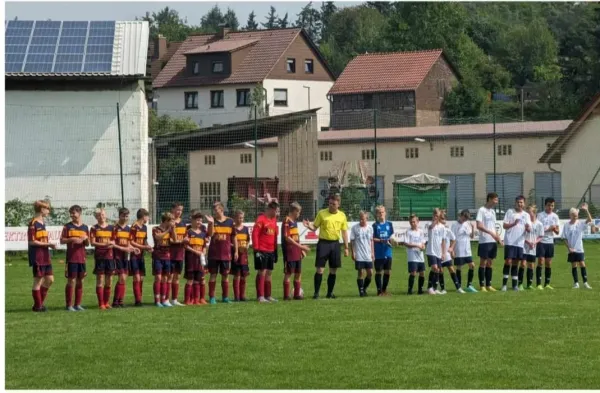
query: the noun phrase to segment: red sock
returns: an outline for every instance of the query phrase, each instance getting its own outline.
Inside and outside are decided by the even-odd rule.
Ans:
[[[75,288],[75,306],[80,306],[82,301],[83,288],[83,284],[77,284]]]
[[[171,284],[172,298],[173,301],[178,299],[179,285],[180,284],[176,282],[172,282]]]
[[[119,284],[118,282],[115,286],[114,290],[113,299],[113,305],[114,305],[118,304],[119,296]]]
[[[184,303],[186,304],[190,303],[192,296],[192,285],[190,284],[186,284],[184,290]]]
[[[74,300],[72,299],[73,293],[73,287],[68,284],[65,287],[65,293],[66,305],[67,307],[71,307],[73,305],[72,301]]]
[[[289,297],[290,295],[290,281],[288,280],[284,280],[283,284],[284,290],[284,299]]]
[[[139,293],[140,301],[141,302],[143,298],[143,280],[141,280],[140,282],[139,280],[138,289]]]
[[[246,278],[244,277],[243,276],[240,280],[239,289],[239,293],[240,299],[245,299],[246,297]]]
[[[227,279],[223,280],[222,280],[221,284],[222,290],[222,294],[223,298],[228,298],[229,296],[229,283]]]
[[[260,280],[260,274],[257,274],[256,278],[255,279],[255,284],[256,288],[257,298],[258,298],[262,297],[260,287],[261,289]]]
[[[294,295],[295,297],[299,297],[300,295],[301,282],[299,281],[294,281]]]
[[[120,288],[119,289],[118,296],[119,304],[123,304],[125,295],[126,287],[124,283],[120,283],[116,285]]]
[[[109,286],[105,286],[104,289],[104,295],[103,297],[105,306],[106,305],[108,305],[110,300],[111,291],[111,287]]]
[[[156,280],[153,284],[153,291],[155,303],[159,303],[161,300],[161,283],[157,281]]]
[[[134,280],[132,286],[134,297],[135,303],[137,303],[141,302],[141,301],[139,293],[139,282],[135,281]]]
[[[200,285],[198,282],[194,282],[192,286],[192,295],[191,300],[193,304],[198,304],[200,296]]]
[[[164,302],[168,300],[169,288],[169,283],[167,282],[162,282],[161,285],[161,293],[162,301]]]
[[[265,276],[259,275],[258,274],[257,281],[258,279],[257,291],[258,297],[264,297],[265,295]]]
[[[34,302],[34,308],[36,309],[41,308],[42,303],[40,290],[32,290],[32,294]]]
[[[270,296],[271,298],[271,281],[270,279],[264,281],[264,287],[265,297],[269,298]]]
[[[96,293],[98,301],[98,306],[101,307],[104,305],[104,288],[102,287],[96,287]]]
[[[214,281],[209,281],[209,297],[211,298],[215,297],[215,292],[216,282]]]
[[[200,299],[205,299],[206,295],[206,290],[205,283],[203,280],[199,285],[200,295]]]
[[[240,281],[239,277],[235,277],[233,283],[234,300],[239,300],[240,298]]]
[[[42,306],[44,304],[49,288],[47,287],[41,286],[40,290]]]

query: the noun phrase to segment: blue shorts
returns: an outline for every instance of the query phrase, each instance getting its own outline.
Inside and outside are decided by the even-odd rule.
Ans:
[[[169,260],[153,260],[152,269],[153,275],[157,275],[170,274],[171,272],[171,261]]]
[[[245,264],[246,265],[242,264],[233,263],[232,262],[231,267],[229,274],[234,276],[238,275],[238,273],[242,276],[248,276],[250,273],[250,269],[249,265]]]
[[[126,260],[115,259],[114,261],[115,265],[115,272],[118,274],[128,274],[129,272],[129,262],[130,261]]]
[[[183,271],[184,263],[183,261],[175,260],[171,260],[171,273],[181,274]]]
[[[496,259],[497,255],[497,243],[493,242],[495,243],[480,243],[478,246],[478,256],[483,259],[492,259],[490,260]]]
[[[425,263],[423,262],[408,262],[408,271],[409,273],[416,272],[424,272],[425,270]]]
[[[145,260],[143,259],[131,259],[129,265],[129,276],[132,276],[138,274],[141,276],[145,276],[146,275],[146,271]]]
[[[536,261],[536,255],[524,254],[524,259],[525,259],[527,263],[535,263]]]
[[[46,265],[39,265],[35,262],[32,267],[33,273],[33,277],[39,277],[52,276],[53,274],[52,264]]]
[[[536,253],[538,258],[551,259],[554,257],[554,244],[552,244],[538,243],[536,250]]]
[[[392,258],[390,257],[385,257],[387,258],[375,259],[375,270],[378,272],[384,270],[391,270],[392,268]]]
[[[115,261],[111,259],[95,259],[95,264],[93,272],[96,275],[113,275],[116,269]]]
[[[284,266],[284,273],[287,274],[300,274],[302,270],[302,262],[301,260],[299,261],[285,261]]]
[[[504,250],[504,259],[507,260],[509,259],[515,261],[519,261],[523,260],[523,252],[524,252],[523,248],[516,246],[509,245],[505,245]]]
[[[568,254],[568,261],[569,263],[580,262],[585,262],[584,253],[573,252]]]
[[[473,263],[473,260],[471,256],[467,257],[458,257],[454,259],[454,264],[457,266],[464,266],[462,265]]]
[[[431,267],[434,265],[441,266],[441,259],[435,256],[429,255],[427,255],[427,258],[428,266]]]
[[[452,266],[453,266],[453,262],[452,260],[449,260],[441,262],[441,267],[444,268],[448,268]]]
[[[371,262],[355,261],[355,268],[356,270],[371,269],[373,268],[373,262]]]
[[[74,263],[68,262],[65,266],[65,277],[71,279],[77,278],[82,279],[86,277],[87,276],[85,263]]]
[[[209,259],[208,262],[207,267],[210,274],[215,275],[220,273],[222,275],[227,275],[229,272],[231,265],[230,261],[224,260],[215,260]]]

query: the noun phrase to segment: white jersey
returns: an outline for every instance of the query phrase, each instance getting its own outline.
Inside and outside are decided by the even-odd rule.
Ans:
[[[406,230],[404,242],[411,244],[421,244],[425,243],[425,237],[423,232],[419,228],[415,231],[411,229]],[[415,262],[424,263],[424,256],[422,250],[419,248],[411,248],[407,247],[406,249],[408,262]]]
[[[373,233],[373,229],[371,225],[366,225],[365,227],[361,227],[360,224],[355,224],[351,229],[350,236],[350,240],[352,243],[353,251],[357,262],[370,262],[373,260],[372,249]]]
[[[456,258],[472,257],[471,244],[471,235],[473,231],[472,225],[467,221],[462,223],[456,222],[452,225],[451,229],[455,236],[456,240],[455,248],[454,249]]]
[[[476,222],[481,222],[486,229],[494,233],[496,230],[496,213],[493,209],[489,209],[484,206],[478,210],[476,218]],[[493,237],[486,233],[480,231],[479,236],[479,244],[490,243],[496,243]]]
[[[538,238],[543,237],[544,233],[544,229],[543,224],[537,220],[531,224],[531,231],[526,233],[526,240],[534,244],[538,239]],[[529,247],[525,242],[524,249],[524,255],[531,255],[536,256],[536,247]]]
[[[430,225],[428,228],[428,240],[426,250],[426,254],[432,256],[442,259],[442,243],[445,237],[445,233],[446,229],[444,225],[439,223],[435,225]]]
[[[454,234],[450,228],[445,227],[445,231],[446,249],[447,250],[449,249],[451,242],[456,240],[456,238]],[[453,259],[452,258],[451,254],[447,251],[443,258],[441,258],[443,262],[451,261]]]
[[[583,235],[588,225],[592,225],[580,220],[579,220],[572,224],[569,222],[565,223],[563,227],[563,231],[562,236],[567,241],[568,247],[574,249],[574,252],[579,253],[584,253],[583,242]]]
[[[555,235],[553,231],[548,228],[554,225],[559,225],[559,218],[557,214],[552,211],[549,215],[544,211],[537,214],[537,220],[541,222],[544,228],[544,236],[541,243],[548,244],[553,244]]]
[[[526,231],[526,224],[531,225],[531,221],[529,213],[525,212],[526,211],[517,212],[513,209],[509,209],[506,213],[504,219],[504,224],[511,224],[518,221],[518,224],[506,230],[504,238],[504,244],[508,246],[515,246],[520,248],[524,248]]]

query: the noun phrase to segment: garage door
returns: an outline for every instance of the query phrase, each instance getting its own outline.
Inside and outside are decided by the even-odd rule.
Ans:
[[[318,184],[318,195],[317,204],[318,202],[317,208],[320,209],[326,207],[325,200],[329,192],[328,185],[328,177],[319,177]],[[377,204],[383,204],[385,200],[384,197],[384,176],[378,176],[376,181],[377,189],[378,193]]]
[[[476,209],[475,200],[475,175],[471,174],[462,174],[460,175],[440,175],[441,178],[450,181],[448,189],[448,216],[450,220],[456,219],[460,211],[464,209]]]
[[[523,194],[523,173],[496,173],[496,189],[494,190],[494,174],[487,174],[486,178],[486,192],[496,192],[499,197],[499,209],[505,211],[513,206],[514,206],[514,201],[516,197]]]
[[[561,173],[549,172],[545,173],[535,173],[535,188],[536,204],[539,206],[543,206],[543,201],[545,198],[552,197],[556,200],[556,208],[560,209],[561,193]]]

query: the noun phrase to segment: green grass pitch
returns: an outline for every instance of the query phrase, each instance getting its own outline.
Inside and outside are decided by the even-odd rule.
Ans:
[[[96,305],[93,274],[87,277],[84,289],[85,312],[71,313],[63,311],[65,282],[58,256],[54,256],[56,280],[47,297],[48,313],[31,313],[31,272],[23,256],[6,257],[6,389],[347,389],[597,389],[600,385],[600,244],[589,242],[585,244],[591,291],[571,289],[572,280],[564,246],[557,246],[557,255],[553,265],[553,291],[457,294],[446,272],[449,294],[445,296],[406,296],[407,280],[405,251],[401,248],[395,251],[391,285],[392,298],[374,297],[374,282],[369,289],[371,297],[358,298],[353,262],[347,257],[338,275],[335,300],[308,300],[271,304],[244,303],[159,309],[152,306],[152,277],[148,277],[144,287],[146,307],[99,311]],[[313,292],[314,253],[305,258],[303,284],[307,297]],[[282,287],[282,266],[279,262],[274,273],[274,294],[281,299]],[[501,280],[502,261],[495,261],[494,284],[498,289]],[[254,299],[254,279],[251,275],[247,293]],[[126,303],[132,303],[132,287],[128,281]],[[88,273],[94,264],[88,259]]]

